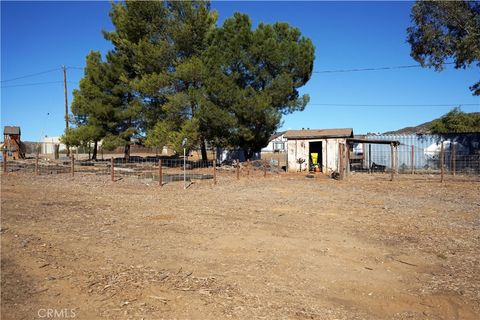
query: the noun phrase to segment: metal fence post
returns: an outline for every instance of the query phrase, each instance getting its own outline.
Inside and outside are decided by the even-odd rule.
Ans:
[[[444,148],[444,144],[443,142],[441,143],[440,158],[441,176],[441,181],[443,184],[444,180],[444,155],[445,157]]]
[[[163,181],[162,183],[163,178],[162,173],[162,161],[160,158],[159,163],[159,186],[162,187],[163,185]]]
[[[115,158],[111,157],[111,180],[113,181],[115,180],[114,173],[114,159]]]
[[[264,178],[266,177],[267,173],[267,163],[265,160],[263,163],[263,170],[264,170],[263,174]]]
[[[247,159],[247,176],[249,176],[250,172],[250,159]]]

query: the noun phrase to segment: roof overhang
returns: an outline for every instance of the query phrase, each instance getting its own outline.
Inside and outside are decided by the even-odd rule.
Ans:
[[[347,138],[347,142],[354,143],[360,143],[377,144],[381,144],[392,145],[397,146],[401,144],[398,140],[390,140],[386,139],[378,140],[374,140],[362,138]]]
[[[353,138],[353,128],[342,128],[340,129],[317,129],[309,130],[311,129],[305,130],[289,130],[284,134],[284,138],[288,140],[299,140],[318,139],[322,139],[345,138]]]

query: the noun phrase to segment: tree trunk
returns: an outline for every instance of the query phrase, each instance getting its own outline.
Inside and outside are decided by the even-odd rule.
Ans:
[[[203,161],[207,161],[208,160],[208,156],[207,153],[205,140],[202,138],[200,142],[201,152],[202,159]]]
[[[97,161],[97,156],[98,142],[96,141],[94,141],[93,151],[92,160]]]
[[[125,145],[124,150],[124,157],[127,162],[128,162],[130,155],[130,143],[129,143]]]
[[[254,152],[251,148],[242,148],[244,153],[245,160],[251,159],[250,160],[253,158]]]

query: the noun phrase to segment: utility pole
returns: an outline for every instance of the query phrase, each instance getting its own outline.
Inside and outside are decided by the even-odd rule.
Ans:
[[[68,108],[68,104],[67,85],[66,67],[64,64],[62,67],[63,71],[64,81],[64,89],[65,109],[65,132],[66,134],[69,128],[69,123]],[[67,151],[67,157],[69,156],[70,152],[68,144],[66,145]]]

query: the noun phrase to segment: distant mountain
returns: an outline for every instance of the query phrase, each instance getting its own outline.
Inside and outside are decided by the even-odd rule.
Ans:
[[[407,127],[393,131],[389,131],[384,133],[385,134],[426,134],[431,133],[430,128],[430,124],[437,119],[434,119],[434,120],[418,125],[414,127]],[[475,112],[471,113],[467,114],[474,115],[480,115],[480,112]]]

